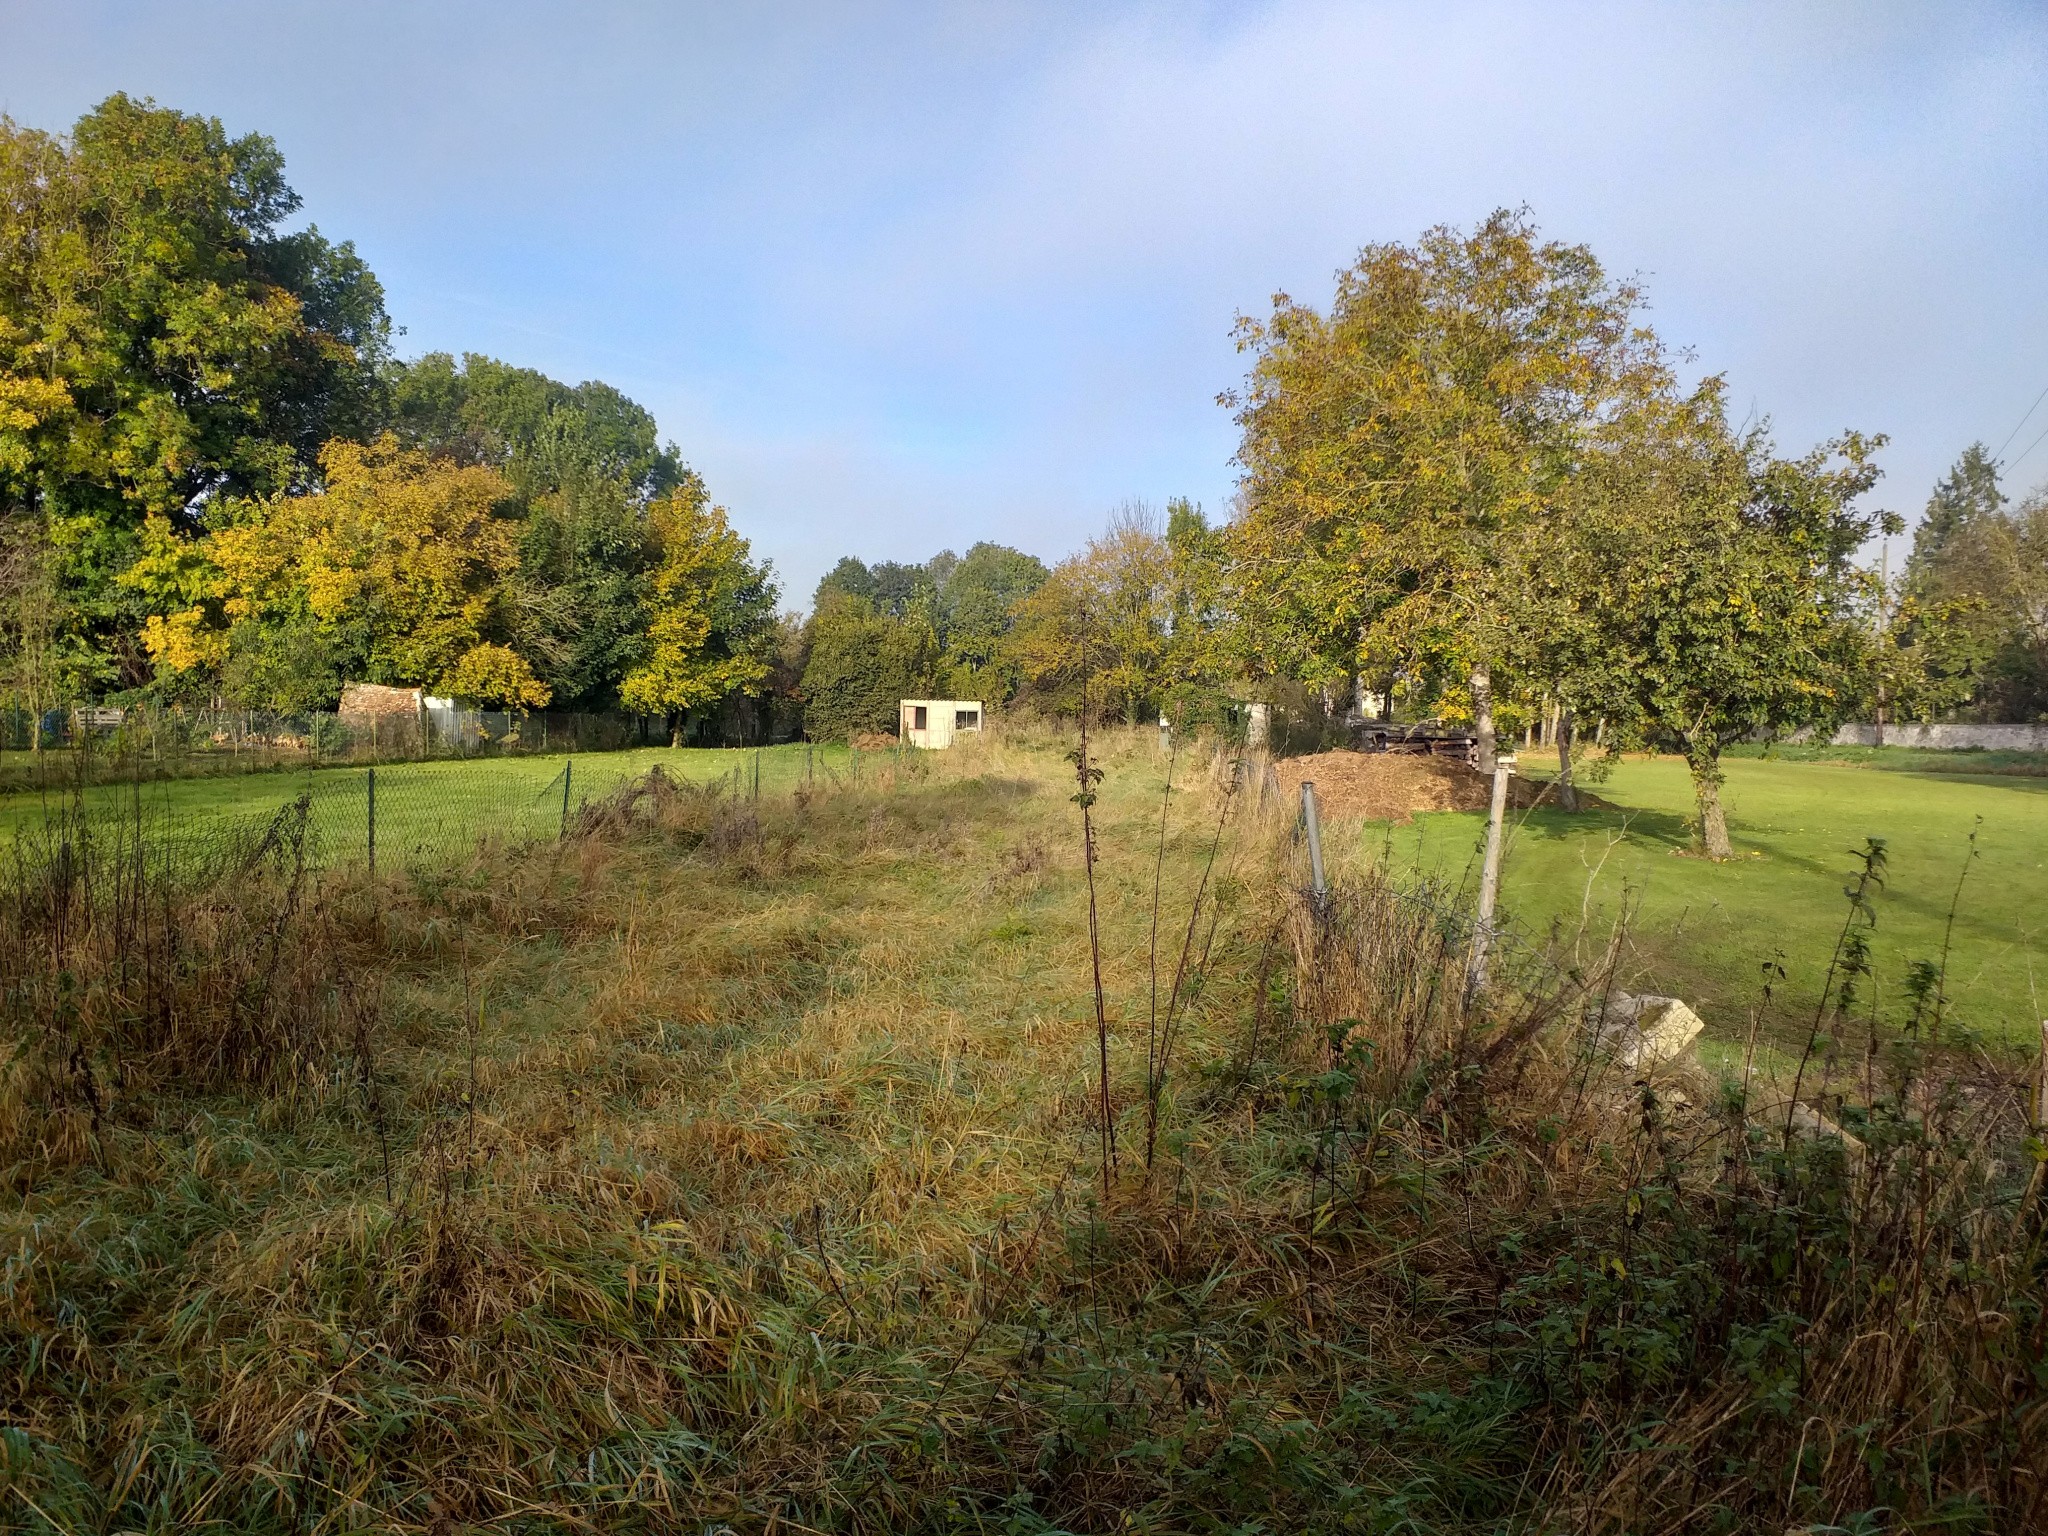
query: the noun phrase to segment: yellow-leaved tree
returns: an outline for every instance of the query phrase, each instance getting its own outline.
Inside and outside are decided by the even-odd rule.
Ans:
[[[749,542],[731,529],[725,510],[709,504],[701,488],[691,482],[650,506],[650,525],[661,555],[650,582],[648,625],[642,661],[625,674],[619,693],[627,709],[669,717],[672,740],[680,745],[686,714],[762,684],[769,674],[767,652],[773,640],[776,590],[769,567],[752,562]]]
[[[334,694],[345,676],[444,691],[480,704],[522,708],[543,706],[551,696],[526,659],[509,644],[508,580],[518,569],[518,526],[496,510],[512,493],[503,477],[488,467],[461,465],[402,447],[388,435],[370,444],[336,441],[322,449],[323,490],[224,504],[198,542],[176,538],[168,527],[149,529],[144,555],[123,579],[160,605],[143,632],[155,664],[173,672],[243,666],[276,707],[297,708]]]

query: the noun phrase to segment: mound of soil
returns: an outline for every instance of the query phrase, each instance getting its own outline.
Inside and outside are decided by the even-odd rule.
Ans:
[[[1283,790],[1290,799],[1297,797],[1303,780],[1314,784],[1322,817],[1350,816],[1405,823],[1417,812],[1488,810],[1491,796],[1491,779],[1452,759],[1414,755],[1339,750],[1280,760],[1273,765]],[[1553,801],[1549,785],[1515,776],[1509,784],[1511,806],[1520,809]],[[1581,789],[1579,798],[1583,806],[1599,803]]]

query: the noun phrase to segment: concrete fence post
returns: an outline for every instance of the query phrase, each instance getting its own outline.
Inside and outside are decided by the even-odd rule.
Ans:
[[[1485,987],[1498,892],[1504,818],[1508,794],[1508,784],[1516,765],[1514,755],[1500,755],[1495,762],[1479,903],[1472,948],[1469,977],[1470,989],[1475,992]]]
[[[1327,901],[1327,887],[1317,800],[1312,782],[1304,780],[1301,789],[1302,814],[1306,830],[1310,856],[1312,891],[1319,916]]]
[[[2041,1052],[2037,1069],[2035,1121],[2037,1131],[2048,1130],[2048,1018],[2041,1021]]]

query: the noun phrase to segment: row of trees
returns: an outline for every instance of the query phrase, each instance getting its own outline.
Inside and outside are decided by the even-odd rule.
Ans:
[[[1980,449],[1938,491],[1906,573],[1894,582],[1863,557],[1873,538],[1901,531],[1901,519],[1866,504],[1883,438],[1851,431],[1798,454],[1780,453],[1765,421],[1733,421],[1720,376],[1683,386],[1633,284],[1612,280],[1588,248],[1543,240],[1524,213],[1501,211],[1470,232],[1438,227],[1413,244],[1369,246],[1340,278],[1328,313],[1278,295],[1268,318],[1239,322],[1249,377],[1229,403],[1242,430],[1240,506],[1220,529],[1177,502],[1162,527],[1126,509],[1099,538],[1009,605],[1006,625],[971,667],[951,659],[944,637],[950,556],[925,569],[841,567],[819,592],[804,690],[813,698],[858,698],[860,677],[885,677],[870,716],[834,707],[832,725],[884,717],[896,696],[956,677],[955,690],[1136,719],[1161,709],[1185,719],[1219,703],[1304,686],[1334,705],[1470,718],[1490,759],[1497,725],[1551,716],[1568,748],[1577,721],[1598,719],[1609,746],[1674,746],[1692,767],[1706,851],[1730,853],[1719,797],[1722,752],[1738,741],[1828,726],[1869,710],[1927,718],[1965,706],[2038,714],[2048,619],[2048,516],[2039,500],[2009,511]]]
[[[480,356],[394,359],[381,286],[350,245],[285,227],[299,207],[274,144],[259,134],[230,139],[218,123],[115,95],[58,138],[0,120],[0,612],[9,694],[29,707],[136,691],[289,711],[332,704],[346,679],[424,686],[492,706],[622,708],[676,718],[767,682],[777,631],[775,582],[645,410],[602,382],[572,386]]]
[[[1682,749],[1693,769],[1707,851],[1729,853],[1718,797],[1721,752],[1736,740],[1821,723],[1854,708],[1875,668],[1867,613],[1877,594],[1855,559],[1862,544],[1897,521],[1860,507],[1881,439],[1850,433],[1795,458],[1778,455],[1764,425],[1731,423],[1719,377],[1682,390],[1635,286],[1610,279],[1588,248],[1543,241],[1523,214],[1499,212],[1471,233],[1436,228],[1414,246],[1372,246],[1342,278],[1328,316],[1279,297],[1269,319],[1240,325],[1254,364],[1239,406],[1246,499],[1240,578],[1251,651],[1267,666],[1309,677],[1371,679],[1381,691],[1472,714],[1490,758],[1497,699],[1552,702],[1567,722],[1597,715],[1615,740],[1658,739]]]
[[[1797,455],[1780,454],[1763,422],[1733,422],[1719,377],[1684,388],[1633,284],[1612,280],[1588,248],[1545,240],[1520,212],[1361,251],[1324,312],[1279,294],[1267,318],[1241,320],[1240,503],[1220,527],[1187,502],[1121,508],[1101,537],[1056,566],[993,543],[912,566],[845,559],[820,583],[807,618],[778,617],[776,582],[643,408],[601,382],[571,386],[480,356],[395,359],[381,287],[350,245],[286,226],[299,207],[269,140],[116,95],[60,139],[0,121],[0,610],[10,693],[30,705],[134,691],[290,710],[332,703],[345,679],[420,685],[495,706],[616,708],[683,719],[748,695],[821,738],[892,728],[900,697],[933,695],[1191,721],[1236,700],[1306,689],[1333,704],[1471,717],[1489,754],[1497,722],[1601,719],[1609,742],[1676,745],[1693,765],[1709,851],[1723,853],[1717,765],[1728,744],[1877,709],[1898,718],[1969,707],[2028,715],[2048,710],[2048,510],[2007,505],[1990,456],[1975,448],[1940,487],[1898,581],[1859,564],[1860,550],[1900,520],[1864,506],[1882,439],[1851,432]]]
[[[1072,716],[1084,705],[1113,719],[1136,720],[1164,711],[1184,720],[1210,718],[1228,699],[1240,673],[1227,642],[1229,613],[1224,603],[1226,539],[1193,504],[1176,499],[1161,518],[1142,502],[1127,503],[1112,516],[1105,534],[1049,570],[1036,558],[997,544],[976,544],[964,558],[945,552],[919,567],[844,559],[821,582],[798,640],[801,663],[792,669],[811,732],[831,736],[893,729],[898,699],[921,696],[976,698],[997,706],[1020,704],[1043,713]]]
[[[1555,714],[1568,741],[1576,720],[1598,718],[1610,745],[1671,744],[1693,767],[1707,851],[1730,852],[1718,797],[1721,753],[1735,741],[1838,721],[1886,691],[1896,707],[1932,708],[1947,685],[1912,638],[1939,630],[1932,619],[1886,629],[1883,585],[1857,561],[1864,544],[1899,520],[1863,506],[1882,439],[1851,432],[1797,456],[1779,454],[1764,423],[1733,423],[1718,376],[1684,389],[1633,285],[1612,280],[1587,248],[1543,240],[1524,214],[1499,212],[1470,233],[1439,227],[1414,244],[1370,246],[1343,275],[1328,314],[1279,295],[1268,318],[1239,323],[1249,376],[1230,404],[1242,429],[1240,505],[1229,524],[1214,528],[1189,504],[1173,503],[1163,525],[1127,508],[1100,538],[1011,601],[1001,633],[968,664],[946,644],[951,557],[919,569],[840,567],[818,593],[803,680],[816,725],[882,724],[896,697],[931,684],[1115,717],[1196,716],[1221,702],[1305,687],[1335,705],[1472,718],[1488,759],[1499,719]]]

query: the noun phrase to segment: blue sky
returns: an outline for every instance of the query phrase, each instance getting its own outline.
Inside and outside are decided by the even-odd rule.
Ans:
[[[1613,270],[1645,281],[1659,331],[1729,378],[1737,405],[1771,415],[1787,449],[1853,426],[1891,435],[1879,501],[1910,515],[1966,442],[2000,443],[2048,382],[2048,7],[2033,5],[957,5],[247,4],[0,0],[0,112],[55,129],[116,88],[272,135],[322,230],[355,241],[386,284],[404,352],[480,350],[569,379],[606,378],[649,406],[800,603],[839,554],[910,560],[991,537],[1055,558],[1095,532],[1119,500],[1186,495],[1228,511],[1235,429],[1214,398],[1242,377],[1228,329],[1279,289],[1318,303],[1358,246],[1526,203],[1549,234],[1590,243]],[[2023,485],[2048,481],[2047,440],[2015,469]],[[2044,404],[2007,448],[2016,457],[2048,423]]]

